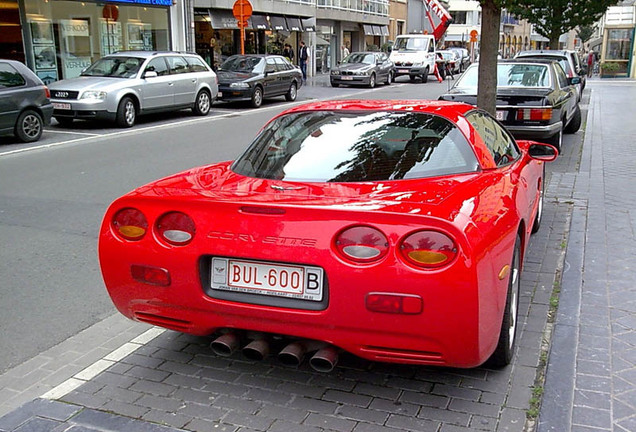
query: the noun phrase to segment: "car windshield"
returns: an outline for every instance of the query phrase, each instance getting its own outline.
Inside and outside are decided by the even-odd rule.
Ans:
[[[573,72],[569,62],[567,58],[563,56],[545,56],[538,55],[534,56],[524,56],[520,58],[527,59],[532,59],[548,61],[557,61],[561,66],[566,73],[567,76],[569,77],[573,76]]]
[[[261,57],[256,57],[235,55],[230,57],[221,65],[219,69],[223,71],[237,72],[250,73],[261,73],[265,63],[264,59]]]
[[[470,145],[464,136],[453,123],[439,116],[421,113],[394,111],[309,111],[289,114],[279,117],[267,125],[248,149],[232,166],[233,172],[255,178],[313,182],[349,182],[380,181],[421,178],[471,172],[478,170],[478,163]]]
[[[550,76],[548,66],[543,64],[525,64],[501,63],[497,65],[497,88],[508,87],[532,87],[543,88],[550,87]],[[460,78],[456,85],[459,88],[477,88],[478,76],[478,66],[475,65],[468,68]]]
[[[375,64],[375,56],[372,54],[357,53],[353,53],[348,56],[342,60],[342,64],[348,64],[361,63],[371,65]]]
[[[130,57],[104,57],[89,66],[86,70],[81,73],[81,76],[107,77],[126,78],[130,78],[136,76],[142,63],[144,62],[144,58]]]
[[[399,51],[424,51],[428,50],[428,43],[429,39],[423,38],[411,37],[413,38],[398,38],[395,43],[393,49]]]

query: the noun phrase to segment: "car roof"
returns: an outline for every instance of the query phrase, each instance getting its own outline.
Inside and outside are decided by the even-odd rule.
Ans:
[[[110,54],[104,57],[128,57],[132,56],[136,57],[147,58],[153,57],[159,55],[194,55],[198,56],[197,54],[192,52],[170,51],[149,51],[133,50],[128,51],[118,51],[114,53]]]
[[[563,57],[569,57],[570,52],[563,50],[530,50],[528,51],[521,51],[514,57],[533,56],[542,56]]]

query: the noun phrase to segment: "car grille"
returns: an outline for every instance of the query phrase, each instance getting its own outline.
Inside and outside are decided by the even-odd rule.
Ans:
[[[357,73],[350,71],[341,71],[341,75],[354,75]]]
[[[79,91],[72,91],[58,90],[54,90],[52,91],[51,92],[51,97],[55,99],[77,99],[79,94]]]
[[[396,64],[394,65],[399,66],[412,66],[413,63],[411,62],[403,61],[405,62],[399,61],[398,61],[394,63]]]

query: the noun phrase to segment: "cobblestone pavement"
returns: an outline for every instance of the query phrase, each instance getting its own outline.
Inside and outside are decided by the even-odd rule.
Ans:
[[[560,287],[564,267],[563,292],[549,365],[539,429],[569,431],[553,427],[549,422],[563,418],[562,412],[549,412],[556,405],[562,405],[565,394],[569,419],[576,418],[576,428],[584,420],[607,419],[622,427],[617,432],[636,430],[625,421],[633,420],[634,342],[633,296],[629,297],[629,267],[634,260],[634,194],[626,178],[636,165],[625,156],[635,155],[633,137],[613,135],[603,123],[607,114],[624,115],[635,110],[616,106],[604,110],[610,99],[605,94],[606,85],[621,97],[622,85],[636,90],[632,83],[607,83],[591,80],[592,100],[584,147],[581,132],[568,141],[563,154],[549,168],[543,228],[533,237],[525,260],[520,308],[523,323],[514,364],[500,370],[431,368],[373,363],[345,356],[334,371],[323,375],[304,365],[297,369],[285,368],[272,359],[257,363],[244,360],[239,353],[229,358],[214,357],[209,348],[210,340],[149,327],[115,315],[0,376],[0,432],[73,431],[266,431],[270,432],[337,431],[367,432],[384,431],[531,431],[536,425],[527,419],[528,412],[536,414],[539,408],[530,401],[539,394],[533,391],[545,341],[551,298],[556,287]],[[581,307],[570,298],[570,291],[580,293],[583,284]],[[606,194],[610,176],[621,187]],[[614,172],[606,174],[596,157],[603,159]],[[605,152],[600,140],[612,140],[612,151]],[[634,106],[635,93],[618,98]],[[610,259],[617,260],[621,244],[627,251],[609,268]],[[610,207],[587,210],[587,204],[604,204]],[[601,408],[602,416],[587,415],[591,408]],[[622,223],[610,234],[610,219]],[[594,247],[597,254],[583,254],[584,250]],[[631,212],[625,206],[631,193]],[[579,327],[578,316],[588,321]],[[573,366],[567,371],[558,370],[562,366]],[[616,243],[613,255],[607,249]],[[554,365],[553,358],[566,360]]]
[[[590,80],[592,94],[580,168],[574,173],[563,173],[561,181],[569,184],[559,196],[566,198],[565,190],[574,184],[570,199],[574,207],[559,309],[554,335],[538,431],[563,431],[584,432],[595,431],[636,432],[636,290],[634,283],[636,274],[636,156],[636,81]]]

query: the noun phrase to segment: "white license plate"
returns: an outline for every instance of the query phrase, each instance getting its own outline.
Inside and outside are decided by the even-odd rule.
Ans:
[[[53,105],[54,109],[71,110],[71,104],[69,103],[55,103],[54,101]]]
[[[409,70],[407,69],[400,69],[399,68],[398,73],[409,73]]]
[[[502,121],[505,120],[506,115],[506,111],[505,111],[500,110],[496,111],[496,118],[498,121]]]
[[[353,77],[349,76],[341,76],[341,79],[344,80],[353,80]]]
[[[260,262],[236,259],[213,257],[212,261],[211,276],[211,289],[238,292],[316,301],[321,301],[323,297],[323,270],[317,267]]]

